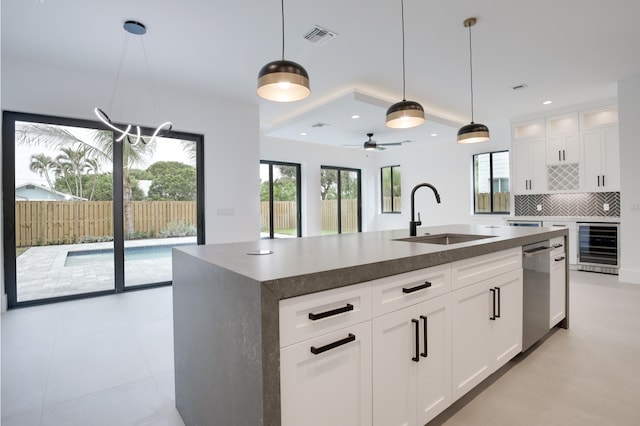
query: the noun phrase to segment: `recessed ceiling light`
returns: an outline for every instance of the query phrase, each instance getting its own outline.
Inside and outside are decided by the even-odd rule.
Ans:
[[[436,133],[431,133],[430,135],[431,137],[435,137],[439,135]]]
[[[306,136],[307,134],[307,132],[301,132],[300,135],[302,136]]]
[[[543,101],[542,104],[545,105],[549,105],[553,103],[553,101],[551,100],[545,100],[547,101]]]
[[[360,116],[356,114],[355,114],[351,116],[352,119],[356,119],[360,118]]]

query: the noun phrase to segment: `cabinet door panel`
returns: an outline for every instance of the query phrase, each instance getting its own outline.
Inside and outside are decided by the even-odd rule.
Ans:
[[[566,263],[565,254],[563,253],[551,258],[550,283],[550,319],[549,328],[553,327],[565,317],[566,289]]]
[[[501,316],[492,322],[493,332],[493,370],[498,369],[516,355],[521,352],[522,348],[523,292],[523,285],[522,270],[519,269],[495,278],[490,284],[491,287],[497,287],[499,291],[498,309]]]
[[[598,130],[595,131],[585,132],[582,135],[582,156],[583,160],[581,164],[583,176],[583,189],[595,191],[601,190],[600,184],[602,172],[601,163],[602,152],[601,147],[601,132]]]
[[[451,402],[451,312],[449,294],[436,299],[420,304],[418,310],[422,330],[420,350],[421,354],[418,367],[417,388],[417,425],[424,425],[445,409]],[[427,328],[424,334],[425,323]],[[426,352],[426,356],[421,355]]]
[[[452,292],[453,337],[452,346],[453,353],[452,360],[452,396],[454,401],[473,388],[491,373],[492,358],[490,313],[492,312],[492,300],[490,296],[489,286],[487,282],[481,282]]]
[[[367,321],[338,331],[283,348],[280,353],[281,357],[281,409],[283,426],[315,425],[320,426],[344,424],[366,426],[371,425],[371,323]],[[312,346],[318,348],[325,346],[345,338],[351,333],[356,336],[356,340],[315,355],[309,350]]]
[[[611,191],[618,190],[620,186],[620,164],[619,143],[618,128],[604,129],[602,141],[604,145],[603,170],[604,182],[603,186],[605,191]]]
[[[407,426],[416,425],[416,379],[418,363],[412,360],[416,353],[415,338],[417,325],[411,319],[418,319],[418,312],[415,307],[410,307],[372,319],[373,354],[373,424],[377,426]]]

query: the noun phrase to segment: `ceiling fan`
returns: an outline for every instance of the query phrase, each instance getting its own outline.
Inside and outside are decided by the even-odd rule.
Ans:
[[[380,151],[386,149],[385,146],[399,146],[404,143],[408,143],[412,141],[406,140],[397,142],[383,143],[378,143],[374,140],[372,138],[374,134],[372,133],[366,133],[369,139],[363,143],[363,149],[370,151],[376,150]],[[354,145],[346,145],[349,146],[356,146]]]

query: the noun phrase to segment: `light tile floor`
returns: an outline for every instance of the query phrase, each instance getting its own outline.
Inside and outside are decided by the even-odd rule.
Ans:
[[[85,300],[14,310],[2,315],[2,405],[1,422],[3,426],[148,425],[184,425],[174,407],[172,307],[171,287],[165,287]],[[571,330],[559,330],[531,352],[518,356],[502,374],[473,392],[476,397],[464,399],[434,420],[433,425],[506,426],[638,426],[640,422],[640,285],[618,284],[616,276],[571,271]]]
[[[174,405],[172,302],[171,286],[148,290],[15,310],[2,314],[2,400],[1,425],[6,426],[53,425],[57,426],[90,425],[183,425]]]

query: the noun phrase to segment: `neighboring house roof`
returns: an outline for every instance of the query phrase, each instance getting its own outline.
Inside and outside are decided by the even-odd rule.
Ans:
[[[32,182],[29,182],[16,186],[15,193],[15,199],[23,201],[87,201],[87,199],[56,191],[44,186]]]

